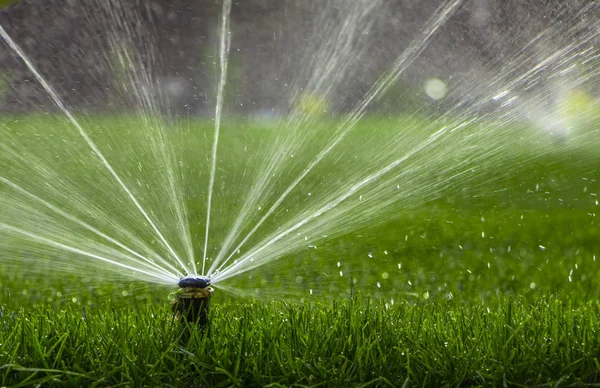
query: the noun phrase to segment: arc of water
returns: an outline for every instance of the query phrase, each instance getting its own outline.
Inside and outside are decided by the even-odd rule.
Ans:
[[[63,217],[81,226],[95,234],[114,244],[166,274],[176,273],[182,276],[181,272],[171,265],[163,260],[164,264],[174,272],[170,272],[139,253],[133,250],[122,243],[100,231],[94,227],[72,215],[62,210],[61,209],[37,196],[11,181],[1,176],[0,177],[0,182],[4,183],[20,193],[39,203]]]
[[[357,54],[354,49],[361,38],[361,32],[367,31],[374,22],[375,18],[365,20],[384,0],[359,0],[352,2],[342,0],[335,2],[337,6],[348,7],[348,15],[338,28],[319,29],[320,34],[324,33],[328,36],[322,43],[317,39],[311,39],[317,45],[309,45],[306,49],[306,56],[310,57],[315,51],[319,54],[312,59],[313,65],[306,66],[306,71],[311,73],[310,78],[306,85],[295,85],[291,90],[298,90],[291,100],[293,105],[298,105],[299,91],[307,92],[311,91],[326,98],[345,77],[352,62],[352,58]],[[263,193],[272,187],[272,177],[288,154],[296,152],[303,139],[299,143],[290,135],[303,125],[310,125],[316,123],[314,118],[296,108],[291,113],[282,131],[288,134],[287,138],[278,137],[274,147],[279,151],[273,154],[261,169],[261,174],[254,182],[243,206],[237,216],[208,271],[209,275],[215,270],[230,251],[230,247],[235,243],[250,212],[257,207]],[[332,15],[325,13],[322,20],[325,23]]]
[[[371,182],[381,177],[419,152],[438,140],[447,131],[448,127],[443,127],[433,134],[426,140],[402,157],[392,162],[382,169],[368,176],[364,179],[354,185],[344,194],[335,199],[323,206],[306,218],[276,235],[266,243],[261,245],[258,249],[247,253],[238,263],[231,266],[224,271],[216,275],[213,279],[215,283],[226,279],[234,275],[235,270],[241,267],[246,263],[246,259],[250,259],[275,243],[285,236],[295,231],[309,222],[336,207],[341,203],[353,195],[359,190]]]
[[[505,79],[512,74],[510,71],[502,72],[490,86],[501,86],[505,89],[510,89],[524,82],[549,64],[561,59],[566,56],[570,59],[574,59],[580,52],[578,48],[583,46],[599,34],[597,32],[588,35],[576,45],[570,45],[552,53],[538,62],[533,66],[511,80]],[[468,107],[467,112],[475,113],[497,94],[492,87],[492,92],[482,98],[474,105]],[[265,252],[262,246],[257,250],[253,251],[246,254],[240,259],[237,268],[245,271],[255,267],[260,264],[248,266],[243,261],[255,256],[257,252]],[[544,31],[527,44],[523,49],[519,50],[518,55],[512,60],[516,63],[524,61],[525,49],[534,43],[547,35],[548,31]],[[439,119],[443,122],[445,118],[452,118],[452,113],[464,108],[463,104],[459,102]],[[213,282],[221,281],[234,275],[229,268],[217,275],[213,278]],[[473,123],[478,120],[472,119],[467,121],[460,121],[460,125],[454,126],[450,132],[454,132],[464,127]],[[307,221],[288,229],[274,238],[280,239],[308,222]],[[461,176],[470,171],[465,170],[457,173],[446,179],[437,186],[441,186],[442,184]],[[390,165],[380,172],[385,173],[395,166]],[[321,215],[316,212],[310,217],[313,219]],[[403,161],[398,160],[391,164],[397,165]],[[459,117],[464,117],[465,113],[463,109]],[[272,245],[270,240],[267,239],[267,245]],[[373,176],[365,178],[371,181]],[[320,210],[328,211],[325,208],[331,205],[329,205]],[[431,145],[431,139],[426,143]],[[383,174],[375,173],[378,177]],[[460,119],[454,118],[452,121]],[[332,208],[336,206],[332,204]]]
[[[109,259],[105,257],[98,255],[46,238],[24,230],[4,223],[0,223],[0,231],[2,228],[11,232],[25,236],[35,241],[70,252],[102,261],[110,264],[119,267],[143,274],[167,284],[175,283],[179,280],[175,275],[168,273],[164,275],[147,271]]]
[[[378,97],[387,90],[427,47],[431,39],[438,30],[450,17],[464,0],[450,0],[438,8],[432,17],[427,21],[426,26],[418,39],[414,39],[409,46],[394,63],[394,71],[380,78],[373,86],[365,98],[355,107],[354,112],[336,130],[336,134],[332,143],[320,152],[310,164],[292,183],[277,200],[246,236],[215,271],[220,271],[230,261],[233,256],[251,237],[279,206],[312,169],[322,161],[345,137],[356,125],[364,115],[368,106]]]
[[[30,163],[35,166],[39,173],[48,181],[54,181],[61,182],[62,188],[51,186],[53,190],[62,193],[68,192],[72,194],[75,193],[75,197],[70,198],[76,202],[71,202],[71,206],[81,208],[90,209],[90,205],[85,201],[85,197],[80,193],[78,195],[78,190],[70,184],[65,185],[64,177],[60,177],[58,173],[46,165],[42,160],[37,158],[33,155],[29,154],[25,157],[18,152],[11,148],[6,144],[0,143],[0,152],[10,156],[11,159],[20,161],[24,164]],[[146,256],[156,258],[168,265],[170,265],[163,257],[156,252],[145,242],[128,230],[121,227],[118,228],[130,239],[132,243],[144,249]],[[178,273],[182,270],[179,269],[174,272]],[[101,209],[95,209],[92,211],[98,211]],[[33,193],[29,192],[30,196]],[[1,126],[7,126],[3,124]]]
[[[231,0],[223,0],[221,27],[219,55],[220,77],[218,87],[215,112],[215,130],[212,151],[212,158],[208,190],[207,211],[205,234],[205,239],[202,266],[202,274],[204,275],[208,246],[212,199],[216,170],[218,145],[221,122],[223,103],[224,88],[226,84],[229,51],[231,38],[229,27],[229,23],[231,8]]]
[[[100,160],[119,185],[124,191],[149,224],[169,253],[175,258],[182,268],[189,272],[189,269],[176,253],[144,209],[127,186],[116,172],[108,161],[77,120],[62,101],[58,94],[54,89],[37,70],[28,57],[21,48],[10,36],[0,24],[0,35],[7,43],[12,50],[18,55],[45,90],[50,96],[53,101],[78,131],[93,152]]]
[[[179,233],[183,240],[187,253],[188,259],[192,266],[192,272],[197,273],[193,247],[188,221],[187,210],[178,187],[178,181],[174,171],[174,159],[167,147],[167,140],[164,135],[165,130],[162,124],[156,118],[152,119],[152,114],[158,112],[155,99],[151,97],[152,84],[151,71],[147,63],[155,63],[159,60],[155,56],[154,50],[146,50],[145,54],[149,57],[146,63],[128,50],[122,50],[122,38],[115,31],[108,27],[110,45],[116,53],[121,66],[130,70],[134,68],[140,70],[127,72],[130,87],[140,105],[143,120],[146,126],[155,130],[159,140],[153,139],[152,145],[158,148],[164,164],[168,190],[178,223]],[[110,15],[109,19],[117,23],[120,29],[124,30],[127,37],[132,40],[139,32],[127,21],[134,20],[140,21],[139,16],[123,5],[120,0],[108,0],[105,9]],[[160,93],[160,89],[156,90]]]
[[[577,51],[575,47],[569,46],[555,52],[542,60],[534,66],[513,79],[507,82],[505,77],[510,74],[501,74],[492,85],[501,84],[509,89],[524,81],[550,63],[572,51]],[[311,215],[309,220],[302,221],[272,238],[278,240],[291,233],[311,220],[321,215],[325,212],[332,209],[349,196],[345,195],[336,200],[334,200],[330,203]],[[411,154],[395,161],[383,169],[366,178],[362,182],[366,184],[380,177],[415,153],[414,150]],[[260,252],[264,252],[265,247],[263,244],[259,249],[245,254],[234,267],[241,268],[245,271],[250,269],[258,265],[257,263],[251,267],[245,265],[245,261]],[[487,98],[483,98],[477,103],[468,108],[468,112],[475,112],[487,103],[496,93],[490,93]],[[214,277],[213,280],[216,283],[234,275],[230,270],[233,271],[233,267],[227,269]],[[451,129],[450,132],[454,132],[469,125],[475,123],[475,118],[467,121],[462,121]],[[452,117],[452,112],[463,108],[462,103],[458,103],[439,119],[442,120]],[[449,181],[465,174],[467,171],[459,172],[448,178],[444,182]],[[434,139],[429,139],[426,143],[418,147],[417,152],[433,142]],[[437,139],[442,133],[438,132],[432,136]],[[274,243],[271,239],[265,245],[270,246]],[[360,188],[355,186],[350,189],[353,192]],[[536,40],[544,36],[545,32],[536,37]],[[585,40],[587,41],[598,34],[593,34]],[[519,51],[520,56],[525,54]],[[448,129],[442,128],[445,132]]]

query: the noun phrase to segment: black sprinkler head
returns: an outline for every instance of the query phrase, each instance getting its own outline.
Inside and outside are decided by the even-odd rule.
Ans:
[[[178,284],[179,288],[196,288],[203,289],[209,287],[211,281],[209,277],[203,276],[195,275],[192,275],[181,278]]]
[[[176,297],[172,307],[176,317],[180,319],[182,323],[195,323],[204,331],[208,324],[208,313],[210,300],[214,291],[210,286],[212,280],[206,276],[194,275],[190,275],[180,279],[178,285],[181,288],[175,293]]]

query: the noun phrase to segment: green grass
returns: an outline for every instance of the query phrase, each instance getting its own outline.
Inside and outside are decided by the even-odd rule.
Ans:
[[[581,385],[598,382],[600,346],[599,327],[600,306],[597,302],[573,305],[558,298],[547,298],[530,305],[521,299],[503,298],[500,302],[483,305],[465,305],[453,302],[434,302],[419,304],[400,302],[390,306],[374,301],[342,300],[329,304],[299,305],[280,302],[236,305],[216,305],[212,308],[210,332],[195,331],[184,341],[180,336],[183,329],[165,308],[146,304],[121,308],[105,307],[88,311],[73,305],[63,308],[50,304],[31,310],[5,311],[1,320],[0,381],[3,385],[134,386],[351,386],[452,386],[479,385],[538,386]]]
[[[0,235],[0,326],[0,385],[123,386],[416,386],[501,385],[546,386],[600,384],[599,304],[600,244],[597,216],[600,191],[600,161],[598,132],[561,144],[522,128],[497,128],[490,123],[491,138],[478,133],[478,151],[473,151],[459,138],[441,143],[400,170],[408,173],[377,182],[401,184],[404,198],[377,215],[359,207],[350,227],[317,242],[318,250],[306,246],[286,253],[278,260],[233,278],[221,286],[241,293],[237,296],[217,287],[211,309],[210,334],[198,333],[183,342],[181,327],[168,310],[170,287],[121,280],[72,256],[46,250],[8,235]],[[19,157],[0,152],[2,175],[108,232],[121,236],[118,223],[158,250],[161,246],[72,128],[54,117],[3,118],[2,145],[18,152]],[[428,137],[431,131],[427,119],[365,120],[296,190],[250,246],[336,188],[380,168]],[[140,201],[162,222],[169,239],[178,239],[165,198],[161,162],[151,157],[148,133],[136,118],[118,117],[109,118],[87,117],[81,121]],[[259,162],[279,133],[277,127],[231,121],[223,127],[211,236],[215,248],[225,235],[261,166]],[[195,250],[202,251],[211,125],[189,122],[166,133],[177,154]],[[304,141],[293,161],[307,161],[322,149],[337,122],[326,123],[296,136]],[[286,163],[264,202],[274,201],[305,164]],[[441,185],[457,166],[474,174]],[[35,207],[30,220],[42,225],[48,214]],[[406,138],[393,151],[388,142],[400,133]],[[90,236],[74,228],[73,237],[84,243]],[[0,221],[12,220],[9,208],[0,208]],[[0,185],[0,197],[12,195],[8,188]]]

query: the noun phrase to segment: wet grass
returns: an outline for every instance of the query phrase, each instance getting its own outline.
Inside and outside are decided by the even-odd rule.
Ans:
[[[142,283],[107,280],[99,273],[87,273],[68,256],[63,263],[73,263],[73,271],[54,272],[57,256],[35,256],[35,266],[0,260],[0,326],[0,386],[268,386],[468,386],[472,385],[541,386],[600,384],[599,304],[600,246],[598,216],[600,189],[600,156],[597,136],[573,142],[549,142],[541,148],[515,141],[497,157],[478,163],[478,176],[427,196],[427,202],[410,201],[360,228],[324,240],[316,250],[308,246],[223,284],[213,299],[210,332],[181,341],[182,328],[169,312],[167,295],[173,290]],[[2,174],[75,212],[66,199],[46,188],[57,181],[22,161],[33,160],[50,167],[83,198],[148,241],[153,241],[147,227],[135,223],[130,207],[116,192],[77,135],[55,118],[8,118],[2,133],[5,145],[26,152],[23,159],[2,155]],[[99,145],[144,203],[161,216],[165,210],[155,167],[161,162],[147,158],[143,133],[135,129],[140,122],[126,118],[85,120]],[[239,204],[255,176],[250,163],[277,135],[269,125],[228,124],[223,133],[238,127],[237,136],[224,136],[219,180],[228,183],[217,187],[215,217],[215,242],[223,237],[232,215],[224,204]],[[186,125],[171,134],[182,164],[193,238],[198,250],[202,244],[207,161],[205,157],[211,125]],[[298,189],[317,193],[340,168],[333,162],[360,155],[362,159],[347,166],[367,166],[394,126],[375,121],[363,123],[341,152]],[[16,246],[3,234],[3,257],[31,257],[28,245]],[[311,204],[298,195],[282,206],[293,212]],[[321,150],[326,131],[304,145],[304,149]],[[282,176],[295,176],[302,163],[287,165]],[[420,176],[423,182],[436,182],[435,171],[427,170]],[[285,189],[285,180],[277,180],[275,192]],[[265,228],[276,228],[285,214]],[[410,123],[415,133],[425,124]],[[136,185],[139,176],[151,185]],[[344,180],[357,170],[347,170]]]
[[[552,296],[530,304],[519,298],[502,298],[496,303],[466,305],[452,301],[415,304],[400,301],[392,306],[376,301],[354,299],[338,301],[331,304],[288,304],[281,302],[217,305],[212,308],[209,332],[195,331],[184,341],[181,336],[182,327],[165,308],[146,304],[126,307],[86,309],[73,305],[65,307],[47,304],[36,308],[2,312],[0,337],[0,383],[5,386],[268,386],[467,386],[478,385],[501,386],[547,386],[584,385],[598,382],[600,345],[598,333],[600,305],[595,302],[574,304]]]

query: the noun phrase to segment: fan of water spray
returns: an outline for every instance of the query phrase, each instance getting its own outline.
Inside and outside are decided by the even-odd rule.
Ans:
[[[147,129],[146,149],[160,165],[159,186],[154,189],[165,194],[171,210],[170,223],[184,244],[187,259],[183,259],[176,251],[153,214],[144,206],[135,192],[96,144],[86,126],[64,102],[61,96],[39,71],[30,58],[0,25],[0,34],[7,45],[23,63],[79,135],[87,150],[83,152],[95,159],[117,187],[108,187],[107,193],[116,200],[120,200],[112,190],[119,190],[141,218],[138,222],[150,229],[164,252],[160,255],[146,242],[118,223],[117,217],[97,208],[90,197],[84,195],[76,184],[68,182],[68,177],[55,169],[51,163],[38,160],[32,155],[23,156],[19,144],[8,136],[3,146],[4,154],[10,158],[8,165],[20,162],[30,168],[25,180],[44,182],[51,193],[36,194],[40,187],[27,188],[6,177],[0,178],[9,189],[5,194],[7,208],[0,227],[9,237],[2,242],[8,246],[17,244],[30,245],[35,257],[12,258],[18,260],[36,260],[35,256],[57,255],[58,259],[51,265],[58,269],[62,260],[61,256],[67,256],[64,266],[73,271],[88,271],[96,269],[117,276],[125,276],[160,283],[174,284],[184,273],[196,273],[196,265],[187,224],[188,220],[173,165],[172,151],[165,137],[164,124],[154,117],[158,114],[157,102],[153,98],[151,72],[143,63],[141,54],[124,48],[121,34],[134,43],[141,33],[129,26],[128,21],[137,19],[124,4],[110,1],[102,4],[100,8],[106,12],[101,20],[108,23],[107,39],[114,52],[115,65],[123,72],[122,82],[139,109],[140,121],[134,123]],[[108,225],[114,236],[91,223]],[[66,253],[73,253],[87,259],[73,261]],[[91,233],[92,238],[83,236],[82,231]],[[82,162],[89,167],[90,160]],[[54,177],[56,184],[49,184]],[[79,151],[73,145],[73,152]]]
[[[478,193],[471,183],[492,181],[509,153],[515,166],[525,165],[568,136],[572,149],[599,142],[592,132],[576,131],[596,119],[597,104],[594,87],[600,76],[597,23],[588,17],[599,12],[596,4],[575,1],[564,5],[539,5],[538,12],[549,12],[549,22],[506,33],[522,39],[516,49],[502,51],[502,61],[486,59],[479,50],[471,59],[465,49],[459,58],[447,48],[461,40],[452,33],[468,14],[485,23],[484,1],[444,0],[427,12],[427,18],[404,31],[406,19],[395,18],[384,1],[328,1],[321,5],[317,17],[306,25],[305,47],[292,53],[281,48],[284,59],[295,54],[299,59],[280,74],[269,74],[288,94],[270,136],[228,128],[223,120],[230,84],[242,83],[231,75],[236,36],[231,0],[225,0],[219,10],[214,104],[210,106],[215,125],[200,137],[189,123],[182,141],[169,128],[186,127],[186,121],[161,118],[163,105],[170,103],[158,83],[160,60],[148,30],[141,27],[153,19],[139,16],[135,8],[116,1],[83,4],[89,19],[105,27],[110,55],[100,54],[115,77],[115,86],[127,99],[136,114],[117,131],[67,106],[64,96],[1,25],[0,35],[68,122],[74,132],[52,134],[63,137],[64,149],[37,154],[44,144],[20,140],[28,136],[38,141],[45,136],[43,122],[32,124],[25,134],[4,125],[5,141],[0,146],[7,168],[0,173],[1,197],[6,208],[0,215],[1,246],[9,263],[38,263],[44,258],[58,272],[99,272],[111,278],[128,278],[207,290],[211,284],[235,291],[226,281],[243,278],[252,284],[251,271],[314,248],[344,235],[401,217],[459,187]],[[440,74],[426,75],[427,65],[445,56],[460,63],[451,70],[433,66]],[[522,124],[532,122],[558,136],[546,137]],[[197,166],[185,159],[188,151],[205,155]],[[423,89],[407,84],[402,91],[403,79],[422,79]],[[423,98],[410,107],[404,93],[412,93]],[[388,33],[402,37],[380,45]],[[381,113],[390,111],[402,113],[383,119]],[[390,32],[377,29],[388,21]],[[374,77],[363,76],[372,65]],[[285,35],[273,32],[273,42]],[[144,127],[139,134],[132,126]],[[79,167],[69,169],[70,160]]]

